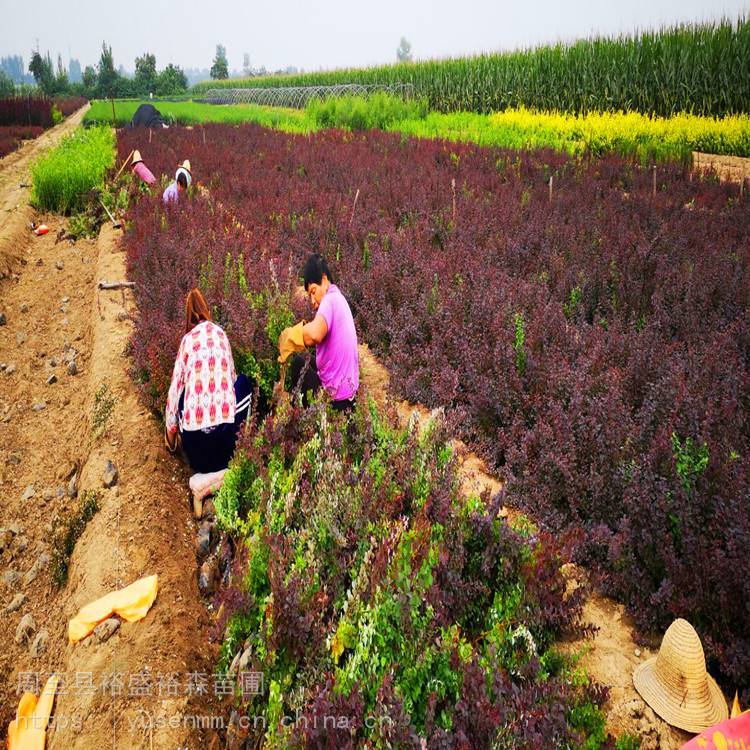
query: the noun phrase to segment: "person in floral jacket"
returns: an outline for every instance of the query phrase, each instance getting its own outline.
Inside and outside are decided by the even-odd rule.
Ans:
[[[192,470],[197,473],[215,472],[226,468],[233,453],[239,428],[249,415],[251,395],[250,380],[242,373],[237,378],[230,344],[223,329],[212,321],[209,308],[201,292],[196,288],[188,293],[186,300],[186,332],[182,339],[174,366],[165,412],[165,440],[170,450],[175,450],[179,433],[183,451]]]

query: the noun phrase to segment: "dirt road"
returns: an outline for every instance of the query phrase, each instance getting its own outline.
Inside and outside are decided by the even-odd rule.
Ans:
[[[189,508],[186,476],[177,462],[164,451],[157,421],[141,407],[126,353],[134,304],[129,292],[95,290],[98,281],[124,279],[124,260],[115,230],[105,226],[98,240],[54,243],[62,219],[21,206],[3,214],[0,233],[13,238],[12,272],[0,285],[0,449],[0,605],[4,626],[0,633],[0,743],[3,739],[23,688],[38,688],[53,670],[63,677],[47,742],[52,750],[75,748],[207,748],[217,743],[227,701],[212,679],[218,646],[208,644],[212,616],[198,590],[194,521]],[[159,594],[145,620],[123,624],[108,638],[92,637],[72,647],[67,642],[67,623],[82,605],[152,572],[159,575]],[[99,508],[74,546],[66,586],[54,586],[56,536],[89,493],[96,493]],[[32,155],[42,151],[39,143],[32,151],[0,166],[0,207],[24,200],[28,189],[17,187]],[[36,238],[25,225],[34,217],[46,221],[50,234]],[[116,466],[117,480],[107,489],[102,476],[108,459]],[[75,120],[49,137],[50,142],[75,126]]]

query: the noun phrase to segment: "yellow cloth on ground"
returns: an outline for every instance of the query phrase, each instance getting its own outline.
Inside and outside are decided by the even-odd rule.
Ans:
[[[280,333],[278,344],[280,354],[277,361],[284,363],[293,353],[300,352],[305,350],[303,331],[304,322],[300,322],[294,326],[286,328]]]
[[[58,680],[58,675],[52,675],[48,679],[38,700],[33,693],[25,692],[21,698],[16,714],[15,720],[11,721],[8,729],[7,746],[8,750],[44,750],[46,741],[46,731],[55,696]]]
[[[158,575],[154,575],[143,578],[118,591],[112,592],[97,600],[83,607],[69,623],[69,642],[73,645],[90,634],[99,623],[108,618],[114,613],[119,615],[128,622],[135,622],[146,616],[157,595],[158,589]]]

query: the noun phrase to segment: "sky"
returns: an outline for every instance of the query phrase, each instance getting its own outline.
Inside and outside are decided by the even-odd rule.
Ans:
[[[97,64],[103,40],[112,46],[115,64],[133,71],[135,57],[148,51],[155,54],[159,70],[170,62],[184,68],[210,68],[218,44],[225,45],[230,69],[242,69],[244,52],[249,53],[252,66],[274,70],[293,66],[307,70],[355,67],[394,62],[400,37],[410,40],[415,60],[524,48],[544,43],[658,27],[663,24],[750,15],[750,0],[366,0],[209,0],[129,0],[125,2],[106,0],[36,0],[32,1],[0,0],[0,55],[21,54],[27,67],[32,49],[48,50],[55,62],[60,52],[66,65],[70,56],[78,59],[83,67]]]

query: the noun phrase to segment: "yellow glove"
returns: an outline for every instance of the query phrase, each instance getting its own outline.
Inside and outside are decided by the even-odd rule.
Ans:
[[[286,328],[280,333],[278,344],[280,354],[278,358],[279,363],[283,363],[288,359],[291,354],[305,350],[303,331],[304,322],[300,322],[294,326]]]

